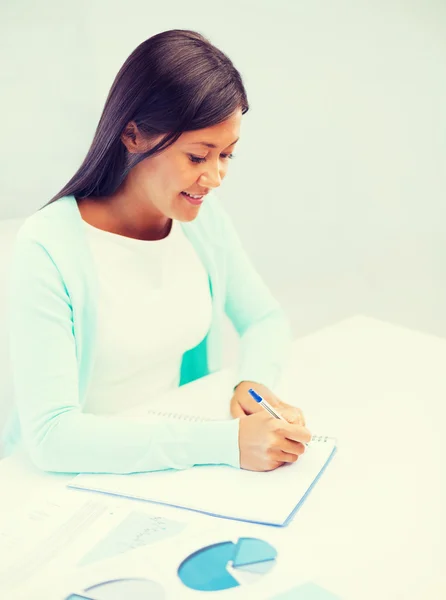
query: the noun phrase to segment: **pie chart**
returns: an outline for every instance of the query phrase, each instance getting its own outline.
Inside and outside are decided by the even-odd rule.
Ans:
[[[135,579],[120,579],[99,583],[89,587],[84,591],[79,594],[74,593],[66,597],[65,600],[121,600],[125,599],[134,600],[165,600],[166,596],[161,585],[151,580],[133,578]]]
[[[236,542],[228,541],[214,544],[200,549],[189,556],[181,563],[178,569],[178,575],[183,584],[191,589],[201,591],[220,591],[256,582],[271,570],[276,563],[277,551],[268,543],[257,538],[241,537]]]

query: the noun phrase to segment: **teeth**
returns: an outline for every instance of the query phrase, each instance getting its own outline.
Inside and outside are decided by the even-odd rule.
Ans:
[[[193,195],[186,192],[182,192],[185,194],[194,199],[200,199],[204,196],[200,195]]]

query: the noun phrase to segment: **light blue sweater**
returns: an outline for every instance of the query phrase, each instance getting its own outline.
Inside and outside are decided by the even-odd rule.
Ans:
[[[22,438],[34,463],[43,470],[74,473],[87,472],[130,473],[170,468],[184,468],[198,464],[228,464],[239,468],[238,420],[197,423],[180,422],[146,423],[84,413],[82,407],[86,396],[95,353],[98,283],[83,222],[75,198],[67,195],[28,217],[19,231],[14,250],[10,288],[10,351],[16,407],[4,431],[4,445],[8,454]],[[222,368],[222,337],[225,312],[229,317],[241,338],[235,385],[242,380],[256,381],[272,388],[280,373],[290,343],[290,330],[283,312],[248,259],[232,224],[215,195],[211,192],[194,221],[180,224],[202,260],[209,275],[213,309],[211,326],[206,337],[200,344],[183,355],[180,386]]]

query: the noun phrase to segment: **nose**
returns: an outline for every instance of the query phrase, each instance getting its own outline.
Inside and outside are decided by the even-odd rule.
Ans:
[[[219,164],[212,166],[208,166],[205,172],[201,174],[200,181],[202,186],[209,188],[216,188],[220,186],[222,182],[223,176],[224,178],[224,173],[223,169],[220,169],[220,165]]]

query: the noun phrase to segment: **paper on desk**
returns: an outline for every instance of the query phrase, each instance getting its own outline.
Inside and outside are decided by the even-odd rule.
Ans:
[[[40,576],[12,593],[8,593],[8,600],[90,600],[102,598],[117,599],[126,598],[152,598],[153,587],[157,588],[154,592],[161,591],[156,597],[165,600],[172,597],[163,595],[163,575],[162,566],[145,562],[143,568],[139,565],[135,566],[133,561],[124,557],[120,557],[102,561],[81,569],[67,569],[64,573],[52,572],[50,576]],[[132,583],[136,584],[137,594],[128,594],[129,588],[133,588]],[[114,581],[119,585],[109,588],[109,584]],[[140,587],[143,587],[142,594]]]
[[[35,505],[31,502],[11,515],[7,522],[0,530],[0,589],[7,588],[13,588],[36,573],[52,560],[61,550],[83,530],[98,518],[106,509],[105,503],[97,498],[86,501],[78,495],[68,495],[64,492],[59,492],[48,498],[41,500]]]
[[[140,546],[164,539],[181,532],[185,525],[181,523],[149,514],[143,510],[134,511],[128,502],[109,498],[85,498],[84,494],[74,493],[70,490],[64,490],[35,504],[31,502],[25,507],[11,515],[7,523],[0,528],[0,589],[13,589],[49,568],[61,569],[75,567],[79,562],[84,565],[117,555]]]
[[[289,590],[276,596],[274,596],[269,600],[341,600],[340,597],[333,594],[320,586],[313,583],[305,583]]]
[[[141,511],[132,511],[82,558],[78,564],[80,566],[84,566],[92,563],[96,561],[114,557],[124,552],[144,546],[151,543],[162,540],[179,533],[185,528],[185,524],[161,517],[151,515]]]

